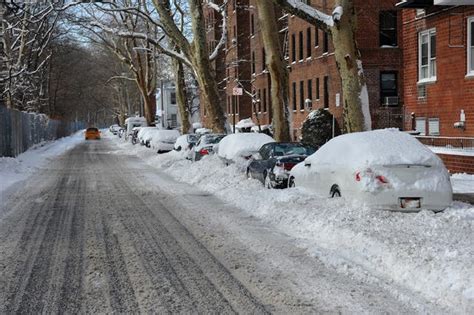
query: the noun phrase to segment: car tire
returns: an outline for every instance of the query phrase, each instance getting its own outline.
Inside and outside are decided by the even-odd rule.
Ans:
[[[331,187],[331,192],[330,194],[331,198],[337,198],[341,197],[341,193],[339,187],[337,185],[333,185],[332,189]]]
[[[271,181],[270,177],[266,172],[264,175],[264,187],[266,187],[268,189],[273,189],[275,188]]]
[[[288,188],[294,188],[295,186],[295,184],[294,177],[290,177],[288,180]]]
[[[252,175],[251,175],[249,167],[248,169],[247,167],[246,174],[247,179],[252,179]]]

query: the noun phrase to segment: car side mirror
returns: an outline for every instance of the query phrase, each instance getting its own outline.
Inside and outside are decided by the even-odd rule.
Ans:
[[[304,166],[307,167],[311,167],[311,162],[306,160],[304,162]]]

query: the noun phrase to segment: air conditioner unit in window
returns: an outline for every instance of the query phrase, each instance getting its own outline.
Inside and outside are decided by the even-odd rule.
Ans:
[[[391,96],[389,97],[384,97],[383,101],[383,105],[388,106],[395,106],[399,105],[399,100],[398,96]]]

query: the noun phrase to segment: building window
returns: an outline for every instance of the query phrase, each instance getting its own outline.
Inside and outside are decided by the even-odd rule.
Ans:
[[[304,100],[305,102],[304,93],[304,81],[300,81],[300,86],[299,90],[300,94],[300,110],[304,110]]]
[[[432,81],[436,80],[436,29],[431,29],[419,33],[419,81]]]
[[[312,81],[310,78],[307,82],[307,99],[311,101],[312,101],[313,97],[313,90]],[[309,102],[308,105],[308,109],[312,108],[312,102]]]
[[[323,82],[324,88],[324,108],[329,108],[329,78],[330,77],[326,76],[324,78],[324,84]]]
[[[175,93],[174,91],[170,93],[170,103],[172,104],[176,104],[176,91]]]
[[[302,61],[304,57],[303,40],[303,33],[301,30],[299,33],[299,60]]]
[[[173,128],[177,127],[177,114],[171,114],[171,127]]]
[[[297,104],[296,93],[296,82],[293,82],[292,85],[292,103],[293,111],[296,111]]]
[[[292,62],[295,62],[296,60],[296,38],[295,34],[292,34],[291,37],[291,44],[292,58]]]
[[[381,11],[379,14],[379,34],[380,46],[388,46],[395,47],[398,45],[397,40],[397,11]]]
[[[309,26],[307,29],[307,35],[306,50],[307,58],[310,58],[312,54],[312,46],[311,44],[312,38],[311,34],[312,35],[311,29]]]
[[[440,135],[440,127],[439,118],[429,118],[428,121],[428,129],[429,135],[433,135],[436,136]]]
[[[319,45],[319,30],[316,26],[315,31],[315,47],[318,47]]]
[[[323,53],[328,53],[329,49],[329,36],[327,32],[322,33],[324,34],[323,39]]]
[[[266,91],[267,92],[266,88],[264,88],[263,91],[263,112],[267,112],[267,95]]]
[[[320,98],[320,79],[318,78],[316,78],[316,100],[319,100]]]
[[[470,17],[469,19],[468,17],[468,58],[467,56],[468,64],[468,75],[473,75],[474,77],[474,17]]]
[[[266,53],[264,47],[262,50],[262,73],[265,69],[266,71]]]
[[[255,27],[254,16],[252,13],[251,18],[251,35],[253,36],[255,33]]]
[[[380,90],[381,104],[388,106],[398,106],[398,95],[397,72],[380,72]]]
[[[252,72],[254,75],[256,72],[256,66],[255,53],[253,50],[252,55],[251,59],[252,58],[251,62]]]
[[[415,131],[419,132],[420,135],[426,135],[426,118],[424,117],[418,117],[420,118],[416,118],[415,123]]]

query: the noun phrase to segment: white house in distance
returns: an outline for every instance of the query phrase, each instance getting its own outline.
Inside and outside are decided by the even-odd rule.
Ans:
[[[178,110],[176,98],[176,90],[174,82],[170,80],[162,80],[157,90],[156,96],[157,104],[157,109],[156,116],[157,125],[165,128],[169,128],[174,129],[180,127],[180,124],[178,116]]]
[[[181,127],[181,121],[177,104],[175,84],[173,80],[164,80],[161,81],[156,93],[157,107],[156,117],[157,125],[163,128],[168,128],[175,129]],[[193,102],[191,119],[191,123],[200,122],[199,111],[199,105],[198,88],[193,85],[192,87],[193,93],[187,97],[193,97],[192,102]]]

